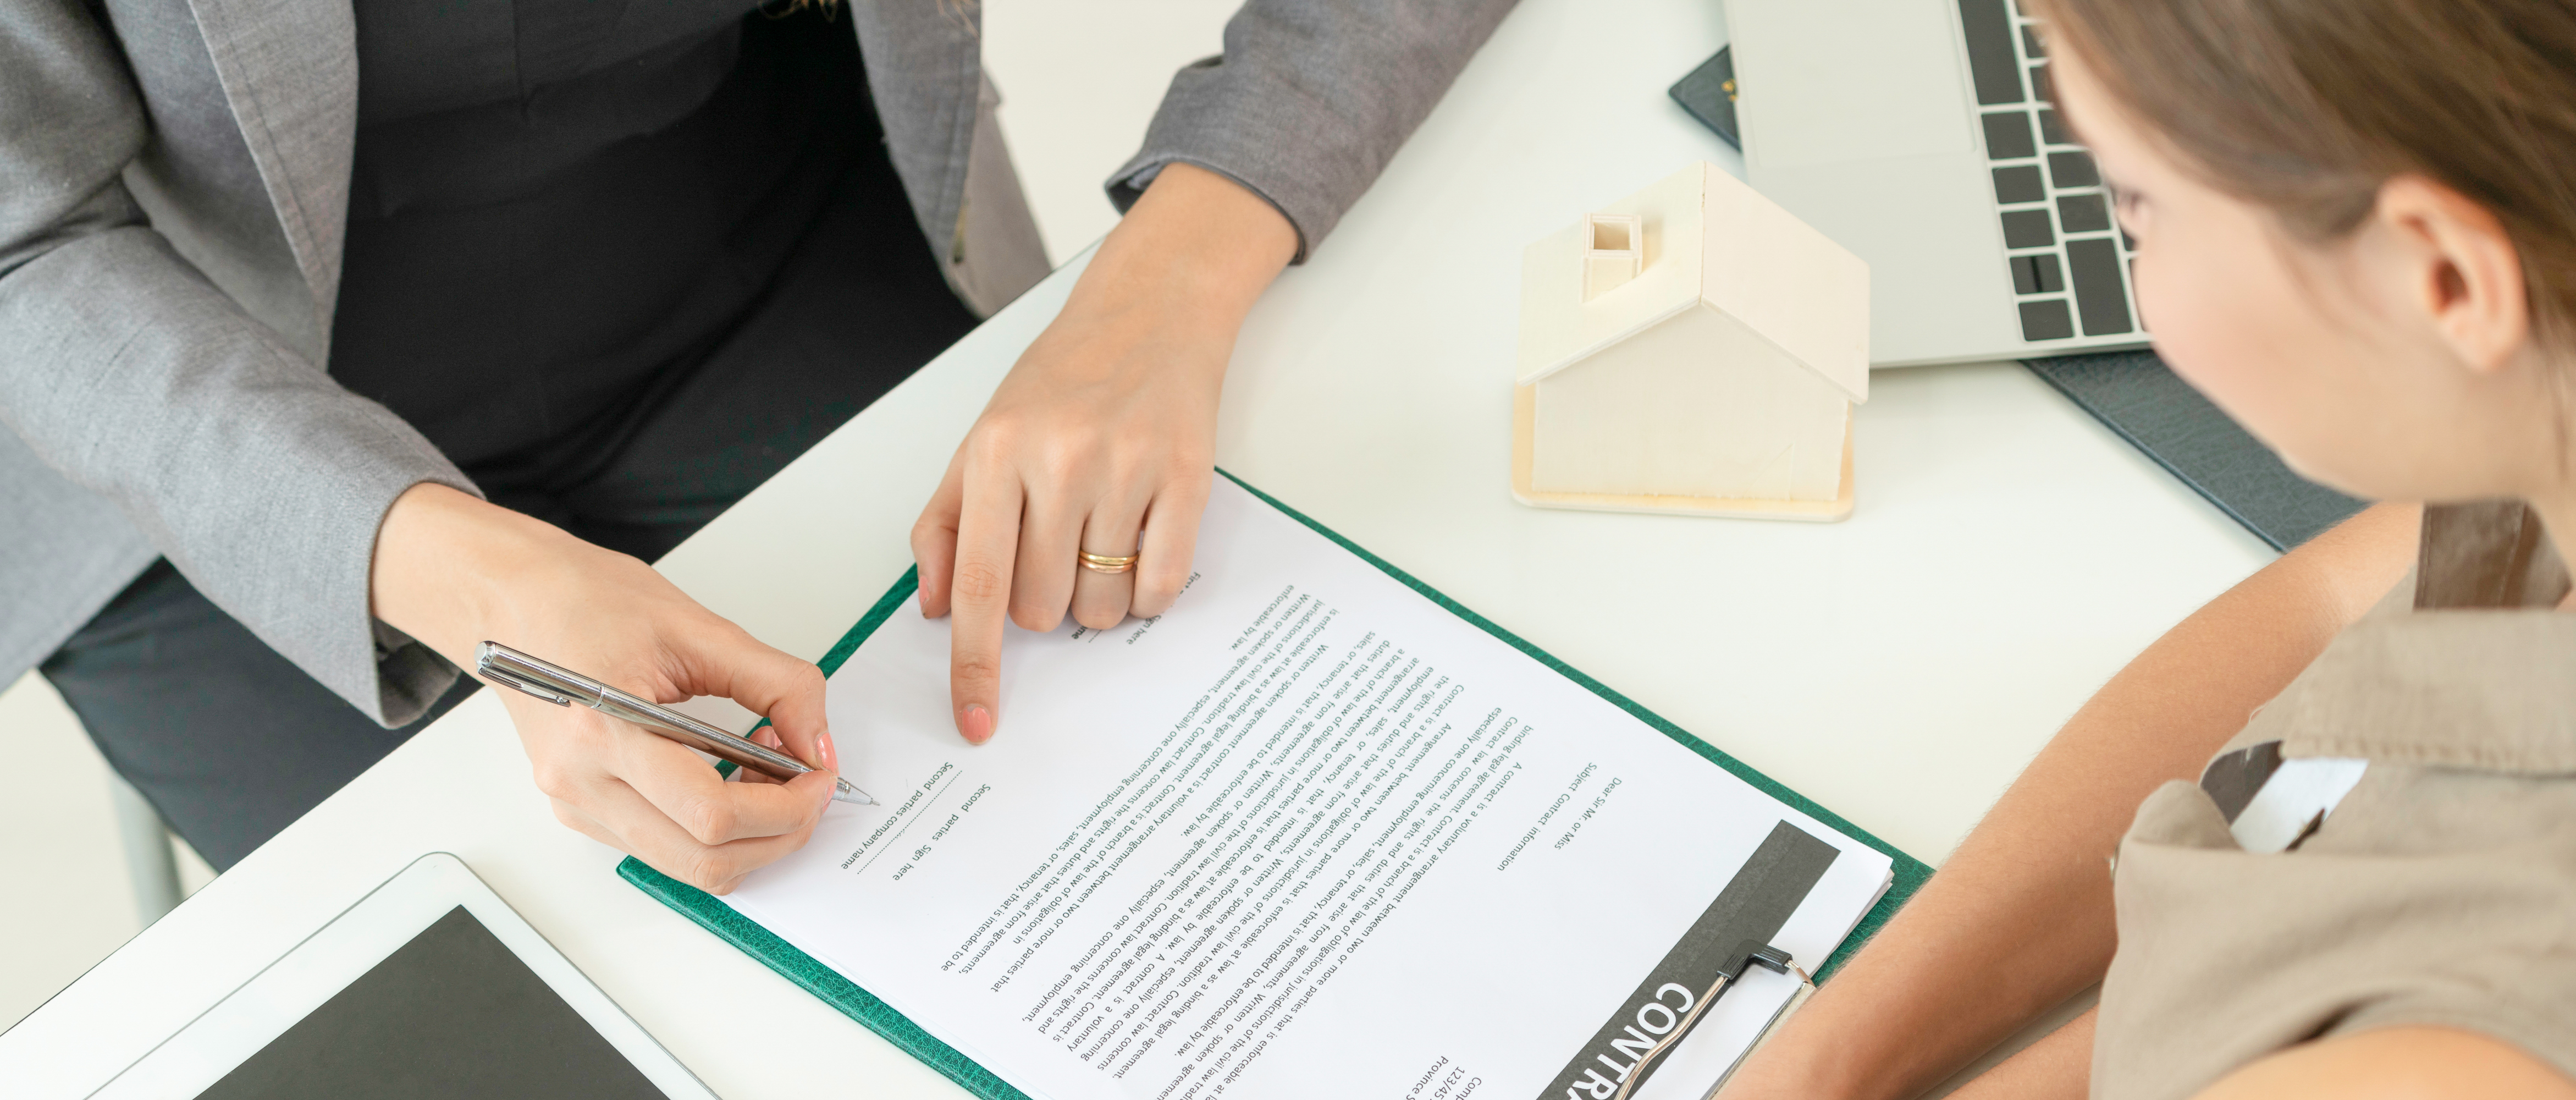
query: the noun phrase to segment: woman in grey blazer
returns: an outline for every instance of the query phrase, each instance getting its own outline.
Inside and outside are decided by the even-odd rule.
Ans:
[[[770,717],[779,743],[811,762],[834,764],[818,673],[702,609],[645,566],[1048,269],[994,122],[973,0],[468,0],[0,0],[0,477],[0,682],[40,665],[115,765],[219,868],[230,864],[471,690],[456,671],[479,639],[496,638],[662,699],[724,694]],[[954,692],[961,735],[991,737],[1003,617],[1033,628],[1159,613],[1177,593],[1209,482],[1216,399],[1237,327],[1263,286],[1327,235],[1507,9],[1510,0],[1251,0],[1227,26],[1224,52],[1179,73],[1139,152],[1108,184],[1125,213],[1060,313],[1002,384],[913,533],[928,611],[957,616]],[[719,784],[692,754],[627,727],[504,693],[541,787],[564,823],[715,891],[804,842],[829,782]],[[1081,554],[1142,558],[1132,574],[1079,569]]]

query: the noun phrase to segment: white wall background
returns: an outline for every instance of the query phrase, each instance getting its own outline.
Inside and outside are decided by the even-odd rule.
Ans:
[[[0,693],[0,871],[0,1030],[17,1021],[141,929],[111,808],[106,765],[51,687],[32,673]],[[213,876],[182,844],[182,887],[191,891]]]
[[[1174,69],[1217,51],[1232,0],[1091,0],[1078,4],[1037,0],[986,0],[985,62],[1004,98],[1000,118],[1051,257],[1060,264],[1104,234],[1117,219],[1101,188],[1110,173],[1133,154]],[[58,696],[32,673],[0,693],[0,891],[0,1031],[17,1021],[140,930],[107,792],[107,768]],[[212,876],[200,860],[182,850],[182,888],[192,890]]]
[[[988,71],[1002,94],[1001,121],[1052,260],[1060,264],[1107,232],[1118,218],[1102,188],[1109,175],[1134,154],[1175,70],[1192,61],[1221,52],[1222,26],[1239,0],[986,0],[984,57]]]

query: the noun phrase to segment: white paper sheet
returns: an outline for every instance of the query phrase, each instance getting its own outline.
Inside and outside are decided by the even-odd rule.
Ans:
[[[1888,882],[1890,859],[1780,803],[1221,478],[1205,513],[1191,584],[1168,615],[1111,629],[1009,633],[997,738],[970,748],[953,733],[946,683],[949,627],[906,603],[830,679],[829,715],[847,775],[884,804],[834,807],[805,850],[751,877],[728,901],[1030,1095],[1058,1100],[1371,1095],[1426,1100],[1541,1095],[1784,819],[1839,851],[1774,942],[1811,968],[1829,955]],[[1636,1094],[1640,1099],[1700,1097],[1795,986],[1759,972],[1716,1005]]]

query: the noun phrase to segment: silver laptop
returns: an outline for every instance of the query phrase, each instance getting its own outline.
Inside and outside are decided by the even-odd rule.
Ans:
[[[1873,364],[1887,366],[2030,357],[2137,346],[2147,342],[2129,287],[2128,249],[2089,154],[2072,143],[2051,106],[2046,63],[2035,29],[2012,0],[1725,0],[1748,178],[1755,187],[1865,260],[1871,269]]]

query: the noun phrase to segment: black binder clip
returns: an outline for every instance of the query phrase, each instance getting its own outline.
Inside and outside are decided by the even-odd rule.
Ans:
[[[1695,1002],[1680,1022],[1663,1039],[1637,1059],[1622,1079],[1622,1084],[1611,1100],[1626,1100],[1645,1074],[1650,1063],[1675,1046],[1689,1033],[1699,1017],[1750,967],[1757,965],[1784,975],[1804,976],[1788,952],[1756,940],[1742,941],[1721,960],[1715,980]]]

